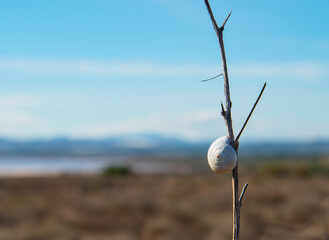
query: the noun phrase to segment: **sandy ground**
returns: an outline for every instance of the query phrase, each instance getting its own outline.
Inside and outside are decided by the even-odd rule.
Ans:
[[[105,239],[118,240],[135,240],[139,239],[152,240],[200,240],[231,239],[232,213],[231,215],[232,200],[230,175],[221,176],[210,173],[208,174],[180,175],[137,175],[101,177],[96,175],[90,176],[62,176],[42,177],[0,178],[0,240],[79,239],[101,240]],[[241,179],[241,184],[248,180],[249,186],[243,204],[241,224],[241,239],[247,240],[256,239],[325,239],[328,230],[329,192],[329,176],[300,177],[296,176],[270,176],[262,174],[252,174],[244,173]]]

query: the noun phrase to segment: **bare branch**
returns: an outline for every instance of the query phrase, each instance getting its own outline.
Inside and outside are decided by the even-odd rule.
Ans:
[[[218,77],[223,75],[223,73],[222,73],[218,75],[217,75],[214,77],[207,79],[201,81],[204,82],[212,80]]]
[[[241,208],[242,205],[242,201],[245,193],[248,186],[248,181],[244,186],[239,199],[239,204]]]
[[[216,32],[217,32],[219,28],[213,14],[212,10],[208,1],[209,0],[204,0],[206,6],[212,22],[214,28]]]
[[[216,21],[214,17],[208,0],[204,0],[213,25],[215,31],[219,42],[221,55],[222,59],[223,70],[224,86],[224,90],[226,98],[226,107],[225,116],[223,116],[226,123],[229,139],[230,137],[231,142],[233,142],[234,138],[233,128],[232,124],[231,113],[231,106],[232,104],[230,98],[229,82],[228,75],[226,59],[224,46],[223,37],[223,33],[224,27],[231,14],[231,13],[228,15],[223,24],[221,28],[219,28]]]
[[[238,171],[238,160],[236,166],[233,170],[232,173],[232,185],[233,203],[233,235],[232,239],[235,240],[239,240],[240,221],[240,207],[238,199],[239,184]]]
[[[208,0],[204,0],[213,25],[215,31],[219,42],[222,61],[223,68],[224,88],[225,95],[226,99],[226,103],[225,110],[223,104],[221,104],[222,110],[222,114],[224,118],[227,128],[229,138],[232,144],[234,141],[234,137],[232,120],[231,115],[231,107],[232,105],[230,97],[230,93],[229,82],[225,52],[223,37],[223,33],[224,27],[230,15],[226,18],[221,28],[219,28],[214,17],[210,6]],[[238,191],[239,186],[238,181],[238,160],[236,166],[232,172],[232,181],[233,203],[233,240],[238,240],[239,238],[240,212],[239,208]],[[236,147],[236,152],[238,152],[237,149]]]
[[[222,32],[217,32],[218,41],[219,41],[221,55],[222,59],[223,71],[224,85],[224,89],[226,100],[226,115],[224,118],[226,123],[229,139],[230,137],[231,141],[232,143],[234,139],[233,127],[231,115],[231,111],[232,103],[230,97],[230,91],[228,74],[226,58],[224,46],[223,36]]]
[[[265,83],[255,103],[246,120],[236,139],[235,140],[236,143],[239,139],[242,133],[250,118],[261,97],[265,89],[266,85],[266,83]]]
[[[223,103],[221,100],[221,114],[224,118],[226,116],[226,112],[223,105]]]
[[[211,21],[217,36],[220,48],[223,70],[224,88],[226,104],[224,109],[223,103],[221,103],[221,113],[224,118],[227,127],[228,135],[230,142],[232,146],[238,155],[238,150],[239,144],[238,140],[255,107],[257,104],[259,99],[263,92],[266,85],[264,85],[263,89],[254,106],[248,118],[236,140],[234,140],[234,136],[232,120],[231,112],[232,104],[230,97],[230,91],[227,64],[224,45],[223,36],[224,27],[228,20],[232,12],[229,13],[221,27],[219,28],[217,23],[214,17],[208,0],[204,0],[206,6],[211,19]],[[239,189],[238,166],[239,161],[237,160],[236,166],[232,171],[232,182],[233,204],[233,240],[239,240],[240,220],[240,210],[243,198],[248,185],[248,182],[244,187],[239,199],[238,197]]]
[[[229,14],[220,28],[223,30],[224,30],[225,25],[229,18],[232,12],[232,9],[231,12]]]

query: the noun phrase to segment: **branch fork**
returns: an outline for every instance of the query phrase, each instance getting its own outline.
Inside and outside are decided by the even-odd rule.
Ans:
[[[258,97],[242,128],[236,138],[234,138],[232,119],[231,112],[232,103],[230,97],[230,93],[229,82],[225,52],[223,37],[223,33],[225,25],[231,15],[232,11],[228,14],[220,28],[215,19],[211,8],[208,0],[204,0],[206,6],[213,26],[217,36],[220,48],[222,62],[223,68],[224,90],[225,94],[225,108],[223,102],[221,102],[221,114],[223,117],[227,126],[228,136],[231,141],[231,145],[235,150],[238,156],[239,139],[254,110],[266,87],[266,82],[264,85],[259,96]],[[232,171],[232,181],[233,203],[233,240],[239,240],[240,220],[240,213],[242,205],[242,202],[248,186],[248,183],[245,184],[239,198],[238,197],[239,188],[238,179],[238,160],[236,166]]]

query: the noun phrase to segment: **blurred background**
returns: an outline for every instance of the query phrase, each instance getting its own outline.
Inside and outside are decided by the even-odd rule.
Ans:
[[[203,0],[155,0],[123,1],[101,0],[34,1],[13,0],[1,2],[0,18],[0,239],[112,239],[116,240],[137,239],[231,239],[232,209],[231,176],[212,174],[207,164],[206,153],[213,140],[227,134],[224,121],[220,114],[220,102],[225,100],[222,77],[205,83],[200,81],[219,75],[222,69],[218,42]],[[329,96],[329,30],[328,1],[235,1],[210,0],[210,4],[220,26],[230,11],[234,10],[223,32],[230,79],[234,133],[239,132],[263,85],[267,81],[267,88],[240,140],[240,184],[249,183],[242,210],[241,237],[247,239],[328,239],[329,187]]]

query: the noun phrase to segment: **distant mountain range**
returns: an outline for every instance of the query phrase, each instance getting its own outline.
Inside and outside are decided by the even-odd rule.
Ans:
[[[172,137],[167,137],[155,134],[143,134],[145,135],[122,136],[116,136],[98,140],[83,139],[56,138],[49,140],[20,140],[0,139],[0,156],[33,156],[37,155],[48,156],[96,156],[107,155],[144,156],[175,157],[196,157],[205,156],[211,142],[191,142]],[[258,157],[277,157],[292,156],[296,157],[303,156],[329,156],[329,139],[324,141],[302,142],[288,142],[284,143],[272,142],[264,142],[242,143],[239,149],[240,156],[247,158]]]

